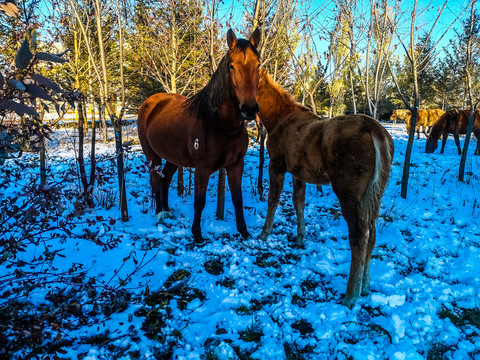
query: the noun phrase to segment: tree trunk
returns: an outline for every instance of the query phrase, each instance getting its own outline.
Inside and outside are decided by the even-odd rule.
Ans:
[[[47,181],[46,168],[46,156],[45,139],[43,139],[41,143],[40,154],[40,181],[41,185],[45,185]],[[41,112],[40,117],[40,118],[43,123],[45,112],[45,110],[42,104],[40,103]]]
[[[411,119],[409,135],[406,152],[402,178],[401,185],[401,197],[406,199],[408,186],[410,164],[411,160],[411,156],[415,135],[419,104],[420,102],[418,82],[418,72],[416,54],[415,56],[414,38],[415,18],[417,2],[415,1],[414,5],[414,9],[412,13],[412,18],[410,40],[410,48],[413,77],[414,95],[414,104]]]
[[[475,19],[475,1],[473,1],[471,6],[470,29],[469,35],[467,43],[467,57],[466,62],[467,86],[470,108],[470,116],[466,131],[466,135],[460,162],[459,169],[459,173],[458,180],[462,182],[464,181],[464,174],[467,154],[474,122],[476,110],[476,104],[474,104],[473,95],[472,83],[471,78],[471,56],[472,52],[471,50]]]
[[[117,165],[118,181],[120,196],[120,208],[122,221],[127,221],[129,217],[128,214],[128,206],[127,201],[125,179],[124,162],[122,140],[122,127],[121,118],[115,115],[110,117],[114,125],[115,142],[116,154]]]
[[[40,157],[40,183],[41,185],[45,185],[47,181],[46,170],[46,154],[45,143],[45,139],[41,142]]]
[[[94,115],[95,113],[95,109],[93,101],[92,104],[92,115],[91,136],[91,142],[90,161],[91,167],[90,172],[90,176],[89,185],[91,188],[91,192],[93,192],[93,187],[95,182],[96,166],[96,153],[95,149],[96,145],[96,127],[97,129],[96,120]],[[93,202],[93,196],[92,198],[92,204]]]
[[[409,175],[409,171],[411,159],[411,153],[412,153],[414,138],[415,140],[416,125],[418,110],[418,105],[416,104],[412,113],[411,120],[409,135],[405,157],[403,172],[401,183],[401,197],[406,199],[408,186]]]
[[[90,207],[90,208],[94,206],[92,194],[93,188],[87,180],[84,157],[84,151],[85,121],[84,104],[83,99],[77,103],[78,123],[78,135],[79,139],[78,146],[78,156],[77,161],[79,168],[79,173],[83,191],[86,206]],[[94,166],[92,163],[92,169]]]
[[[102,100],[100,100],[99,103],[99,119],[101,124],[103,136],[103,139],[106,143],[108,140],[108,134],[106,118],[105,113],[105,106]]]

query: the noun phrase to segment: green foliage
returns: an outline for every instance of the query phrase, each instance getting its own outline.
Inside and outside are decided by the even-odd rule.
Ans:
[[[21,44],[15,56],[15,67],[6,70],[6,87],[0,87],[0,130],[2,134],[0,141],[0,165],[4,162],[10,152],[18,150],[18,144],[23,144],[27,142],[32,145],[41,144],[48,135],[50,128],[42,123],[39,114],[34,107],[38,99],[44,107],[48,108],[44,101],[51,102],[60,110],[59,102],[64,101],[73,102],[79,93],[74,92],[67,93],[52,81],[45,77],[34,73],[34,69],[41,60],[53,59],[57,62],[65,62],[60,56],[46,53],[32,53],[30,49],[30,42],[26,38]],[[2,125],[5,118],[13,113],[21,117],[25,117],[20,124],[11,124],[7,127]],[[2,84],[4,79],[2,75]]]
[[[263,335],[264,335],[262,330],[257,328],[252,325],[252,326],[239,333],[240,339],[246,342],[252,342],[259,343]]]
[[[20,49],[19,49],[15,58],[15,64],[18,69],[23,70],[27,68],[27,67],[30,63],[33,57],[33,55],[30,50],[29,46],[30,46],[29,42],[26,38],[22,43]]]

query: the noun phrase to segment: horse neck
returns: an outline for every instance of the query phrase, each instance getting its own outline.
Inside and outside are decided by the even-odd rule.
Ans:
[[[431,130],[430,135],[433,139],[438,140],[445,131],[446,127],[447,118],[446,114],[444,114],[434,123]]]
[[[220,62],[217,70],[213,73],[211,78],[207,85],[192,97],[186,101],[186,105],[189,111],[205,121],[218,121],[220,107],[226,102],[233,102],[230,92],[229,82],[227,77],[228,67],[228,58],[226,54]],[[240,115],[239,111],[236,112]]]
[[[257,96],[257,101],[260,108],[259,117],[268,132],[271,132],[275,127],[291,110],[295,102],[287,92],[281,88],[270,79],[268,74],[262,69],[260,73],[260,78]]]

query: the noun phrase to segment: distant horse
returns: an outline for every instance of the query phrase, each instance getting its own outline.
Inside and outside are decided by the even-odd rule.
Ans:
[[[390,119],[395,125],[398,119],[405,121],[404,122],[410,121],[411,114],[410,110],[404,109],[398,109],[393,111],[390,117]]]
[[[421,127],[425,136],[431,131],[431,128],[436,120],[445,112],[440,109],[432,109],[428,110],[422,109],[418,110],[416,125],[417,138],[420,139],[420,131]],[[396,123],[396,119],[399,118],[405,120],[407,133],[410,131],[411,111],[403,109],[399,109],[394,111],[390,119]]]
[[[285,172],[290,172],[293,176],[293,200],[298,222],[296,244],[303,247],[305,234],[304,208],[305,202],[305,183],[322,184],[330,183],[340,202],[342,213],[348,225],[352,257],[349,278],[343,304],[351,308],[357,298],[368,293],[370,282],[370,260],[376,237],[376,227],[375,222],[379,214],[380,201],[389,178],[394,150],[394,146],[391,136],[379,122],[366,115],[344,115],[329,119],[322,119],[313,114],[308,108],[296,102],[291,95],[271,80],[267,73],[261,70],[257,101],[260,106],[259,116],[268,133],[267,148],[270,156],[269,173],[270,182],[267,215],[260,238],[265,240],[272,231],[274,216],[283,187]]]
[[[152,187],[156,202],[156,215],[160,222],[168,209],[168,189],[174,174],[179,166],[195,168],[194,218],[192,228],[195,243],[203,242],[200,223],[202,212],[205,206],[207,188],[210,175],[219,169],[226,168],[234,206],[237,228],[243,237],[249,237],[243,214],[243,203],[241,182],[244,165],[244,158],[248,145],[248,138],[245,121],[255,120],[259,107],[256,100],[259,77],[259,55],[257,48],[260,38],[260,31],[254,31],[249,40],[237,39],[231,28],[227,34],[228,51],[219,64],[209,83],[190,99],[177,94],[159,93],[148,98],[140,108],[138,116],[138,131],[141,144],[146,157],[154,169],[160,167],[163,158],[166,162],[162,172],[151,171]]]
[[[430,134],[427,138],[425,152],[428,153],[432,153],[438,148],[438,141],[443,134],[442,145],[440,153],[443,154],[446,142],[449,134],[452,133],[458,150],[458,154],[462,155],[462,150],[460,146],[459,134],[466,134],[468,124],[470,115],[470,111],[466,110],[451,109],[444,114],[434,123]],[[473,133],[477,140],[477,145],[474,155],[480,155],[480,110],[477,110],[475,114],[473,129]]]

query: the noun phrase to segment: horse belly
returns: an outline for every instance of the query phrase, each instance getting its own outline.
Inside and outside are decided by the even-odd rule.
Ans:
[[[295,168],[294,170],[290,171],[294,177],[306,183],[318,185],[326,185],[330,183],[329,177],[323,172],[319,172],[309,171],[305,169],[302,169],[302,171],[295,171]]]
[[[178,166],[185,167],[194,167],[194,162],[189,153],[187,140],[181,137],[177,137],[170,135],[166,134],[152,136],[148,139],[151,146],[154,150],[157,155],[163,159]]]
[[[329,176],[325,171],[323,157],[320,150],[314,146],[306,146],[304,147],[299,147],[289,152],[289,157],[287,154],[287,171],[291,173],[296,178],[306,183],[320,185],[324,185],[330,182]],[[308,139],[304,142],[312,144],[316,142]]]

